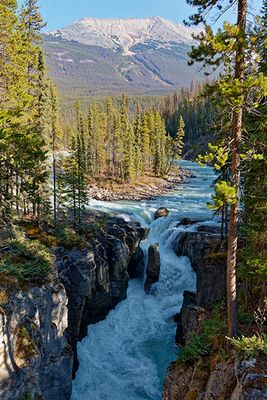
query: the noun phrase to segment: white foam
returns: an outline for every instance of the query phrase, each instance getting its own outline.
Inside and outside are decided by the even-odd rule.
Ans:
[[[142,280],[130,280],[127,299],[118,305],[115,310],[111,311],[105,320],[88,328],[88,335],[78,346],[78,355],[80,364],[77,376],[73,383],[73,389],[72,400],[160,400],[164,376],[169,363],[176,358],[176,350],[174,346],[174,339],[176,327],[172,317],[179,311],[182,304],[183,290],[195,290],[195,275],[187,257],[177,257],[172,248],[173,241],[184,227],[178,227],[179,220],[184,217],[199,217],[209,219],[211,214],[206,205],[211,193],[210,186],[214,178],[212,170],[208,168],[200,168],[195,164],[186,162],[182,165],[193,170],[198,178],[189,180],[188,184],[180,185],[175,192],[150,201],[142,202],[121,201],[112,203],[92,201],[91,207],[108,211],[115,211],[125,218],[134,219],[150,225],[150,232],[148,238],[142,243],[142,247],[146,254],[150,244],[158,242],[161,259],[161,269],[160,280],[153,288],[150,295],[145,295]],[[161,218],[151,223],[155,210],[162,205],[168,207],[171,211],[167,218]]]

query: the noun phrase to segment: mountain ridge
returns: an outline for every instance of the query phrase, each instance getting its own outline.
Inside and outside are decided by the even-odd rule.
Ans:
[[[194,43],[191,34],[199,30],[186,27],[180,24],[176,24],[160,17],[156,17],[138,18],[125,18],[127,19],[118,18],[114,19],[110,18],[100,18],[86,17],[60,29],[55,30],[47,33],[50,35],[63,38],[67,40],[73,40],[88,45],[97,45],[115,49],[119,47],[123,48],[123,55],[135,55],[129,50],[136,44],[144,43],[148,40],[152,40],[164,44],[169,42],[178,43]]]
[[[44,47],[48,55],[47,60],[50,70],[50,74],[64,94],[72,92],[80,96],[84,96],[100,94],[117,94],[123,91],[138,94],[161,94],[176,90],[179,86],[188,86],[192,80],[202,80],[203,78],[196,67],[187,67],[188,53],[193,43],[192,33],[200,32],[195,28],[189,28],[158,17],[116,19],[108,18],[101,19],[90,17],[86,17],[60,29],[49,32],[44,35]]]

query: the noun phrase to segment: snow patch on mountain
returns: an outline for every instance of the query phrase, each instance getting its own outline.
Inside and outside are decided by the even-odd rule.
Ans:
[[[186,27],[181,24],[176,24],[160,17],[148,17],[150,18],[110,19],[85,18],[61,29],[49,32],[49,34],[55,37],[60,37],[67,40],[73,40],[88,45],[100,46],[106,48],[112,49],[115,51],[121,49],[124,56],[130,56],[135,54],[133,48],[137,44],[146,44],[152,42],[156,44],[160,47],[169,47],[170,45],[183,43],[188,44],[193,44],[192,33],[196,32],[196,28],[192,28]]]

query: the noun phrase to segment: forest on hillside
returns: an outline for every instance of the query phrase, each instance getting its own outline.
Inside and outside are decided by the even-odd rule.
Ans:
[[[1,89],[2,93],[1,110],[1,164],[0,189],[2,219],[7,220],[13,216],[32,215],[34,219],[41,220],[51,214],[55,220],[57,213],[68,204],[78,208],[79,216],[88,200],[87,190],[90,180],[96,178],[115,179],[122,182],[131,182],[146,174],[164,177],[168,175],[176,161],[183,153],[184,142],[188,144],[196,143],[209,132],[212,115],[210,102],[199,95],[204,90],[202,85],[192,83],[191,87],[164,98],[155,98],[145,104],[134,98],[124,95],[120,98],[108,98],[93,102],[86,108],[76,103],[61,116],[59,94],[48,76],[41,40],[41,30],[45,25],[39,12],[37,2],[27,1],[21,10],[17,10],[16,1],[2,4],[1,38],[3,37],[1,64]],[[51,194],[53,198],[53,205],[49,204]],[[51,168],[53,184],[51,185]]]

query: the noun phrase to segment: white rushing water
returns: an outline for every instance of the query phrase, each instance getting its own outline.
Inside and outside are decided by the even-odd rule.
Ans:
[[[150,226],[150,232],[147,240],[141,244],[146,254],[149,244],[159,243],[159,248],[161,259],[161,270],[159,282],[153,288],[149,295],[145,295],[142,280],[136,279],[129,282],[129,286],[127,299],[119,304],[116,309],[110,312],[105,320],[88,327],[88,336],[78,346],[79,367],[77,376],[73,383],[73,389],[72,400],[161,400],[163,380],[169,363],[176,358],[177,349],[173,346],[176,326],[172,318],[181,308],[184,290],[195,290],[195,275],[187,257],[177,257],[172,248],[172,243],[182,228],[177,226],[180,219],[184,217],[210,219],[211,214],[206,205],[212,191],[211,185],[215,177],[211,168],[206,167],[202,168],[193,163],[183,161],[182,166],[191,170],[195,176],[179,186],[172,192],[149,201],[91,202],[91,207],[100,210],[120,213],[124,218],[138,221],[144,226]],[[161,206],[167,207],[170,211],[169,216],[152,222],[154,213]]]

